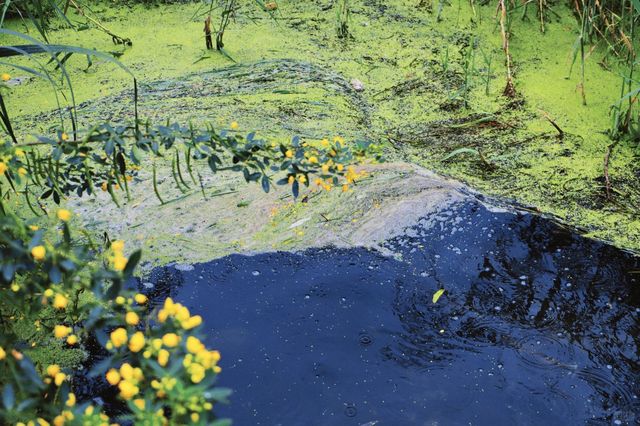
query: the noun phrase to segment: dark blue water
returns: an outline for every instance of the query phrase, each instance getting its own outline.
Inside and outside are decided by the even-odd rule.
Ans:
[[[640,425],[640,262],[636,257],[571,233],[546,220],[526,214],[494,213],[469,202],[440,215],[425,218],[421,224],[385,244],[400,255],[393,259],[365,249],[317,249],[298,254],[276,253],[251,256],[234,255],[190,268],[167,267],[155,270],[147,280],[155,284],[151,294],[159,302],[169,294],[205,318],[208,345],[222,351],[220,385],[234,389],[231,405],[215,407],[220,416],[233,418],[236,425]],[[433,305],[432,294],[441,287],[447,292]]]

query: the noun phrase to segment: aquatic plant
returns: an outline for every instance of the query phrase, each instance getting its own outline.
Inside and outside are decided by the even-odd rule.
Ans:
[[[342,39],[346,38],[350,36],[349,28],[350,16],[350,11],[349,0],[339,0],[334,3],[334,5],[336,12],[336,28],[337,36]]]

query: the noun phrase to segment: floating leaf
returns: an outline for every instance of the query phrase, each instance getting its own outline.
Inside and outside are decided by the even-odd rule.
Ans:
[[[438,289],[433,295],[432,302],[435,304],[444,293],[445,291],[445,289]]]

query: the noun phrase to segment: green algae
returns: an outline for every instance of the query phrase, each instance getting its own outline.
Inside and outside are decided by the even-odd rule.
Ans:
[[[335,12],[315,2],[282,0],[276,21],[246,2],[225,34],[225,48],[232,59],[204,49],[200,22],[191,18],[199,5],[113,8],[102,6],[98,13],[114,32],[132,38],[133,48],[113,47],[109,38],[96,31],[51,31],[51,41],[122,53],[119,59],[135,73],[141,83],[141,114],[157,120],[172,119],[225,126],[234,119],[245,129],[259,129],[261,134],[277,139],[289,139],[294,133],[313,139],[339,134],[350,140],[369,139],[389,143],[389,158],[414,162],[465,182],[487,194],[532,207],[624,248],[640,250],[640,226],[635,207],[639,201],[635,146],[620,144],[614,152],[610,166],[615,200],[604,200],[603,161],[608,145],[609,108],[616,100],[621,79],[614,61],[603,68],[603,52],[595,48],[585,64],[587,106],[582,106],[578,73],[569,74],[577,26],[569,9],[562,5],[554,6],[555,16],[543,35],[536,24],[513,16],[511,45],[519,105],[501,96],[504,85],[503,53],[492,6],[475,6],[475,16],[470,6],[460,1],[444,8],[439,23],[434,13],[415,5],[419,2],[366,0],[353,2],[350,26],[352,37],[342,41],[335,36]],[[83,125],[98,119],[122,120],[132,117],[131,77],[108,63],[95,62],[85,73],[86,61],[78,56],[67,64],[74,74],[74,89],[77,102],[91,101],[79,110]],[[45,82],[34,81],[15,88],[8,98],[22,135],[56,125],[53,114],[40,114],[56,106]],[[441,159],[460,146],[478,149],[496,167],[489,170],[473,157],[457,156],[446,162]],[[146,243],[160,259],[171,260],[163,255],[175,235],[166,232],[161,243]],[[195,248],[213,254],[244,241],[224,240]],[[547,113],[567,134],[560,140],[543,114]],[[361,93],[350,87],[353,78],[364,84]],[[496,118],[481,125],[472,124],[485,115]],[[266,241],[276,237],[266,229],[258,233]],[[295,242],[296,234],[285,237],[283,245]],[[300,217],[282,216],[283,224]],[[23,24],[11,22],[15,30]]]

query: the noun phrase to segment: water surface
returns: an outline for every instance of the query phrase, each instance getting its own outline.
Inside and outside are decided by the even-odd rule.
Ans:
[[[233,418],[236,425],[586,425],[640,425],[640,285],[639,259],[606,245],[575,235],[544,219],[527,214],[495,213],[476,203],[466,203],[425,219],[402,235],[384,244],[399,255],[394,259],[366,249],[315,249],[296,254],[282,252],[249,256],[235,255],[191,267],[176,265],[155,270],[145,281],[158,302],[169,294],[205,318],[207,344],[222,351],[220,384],[234,389],[231,405],[216,407],[219,415]],[[447,291],[435,305],[431,297],[439,287]]]

